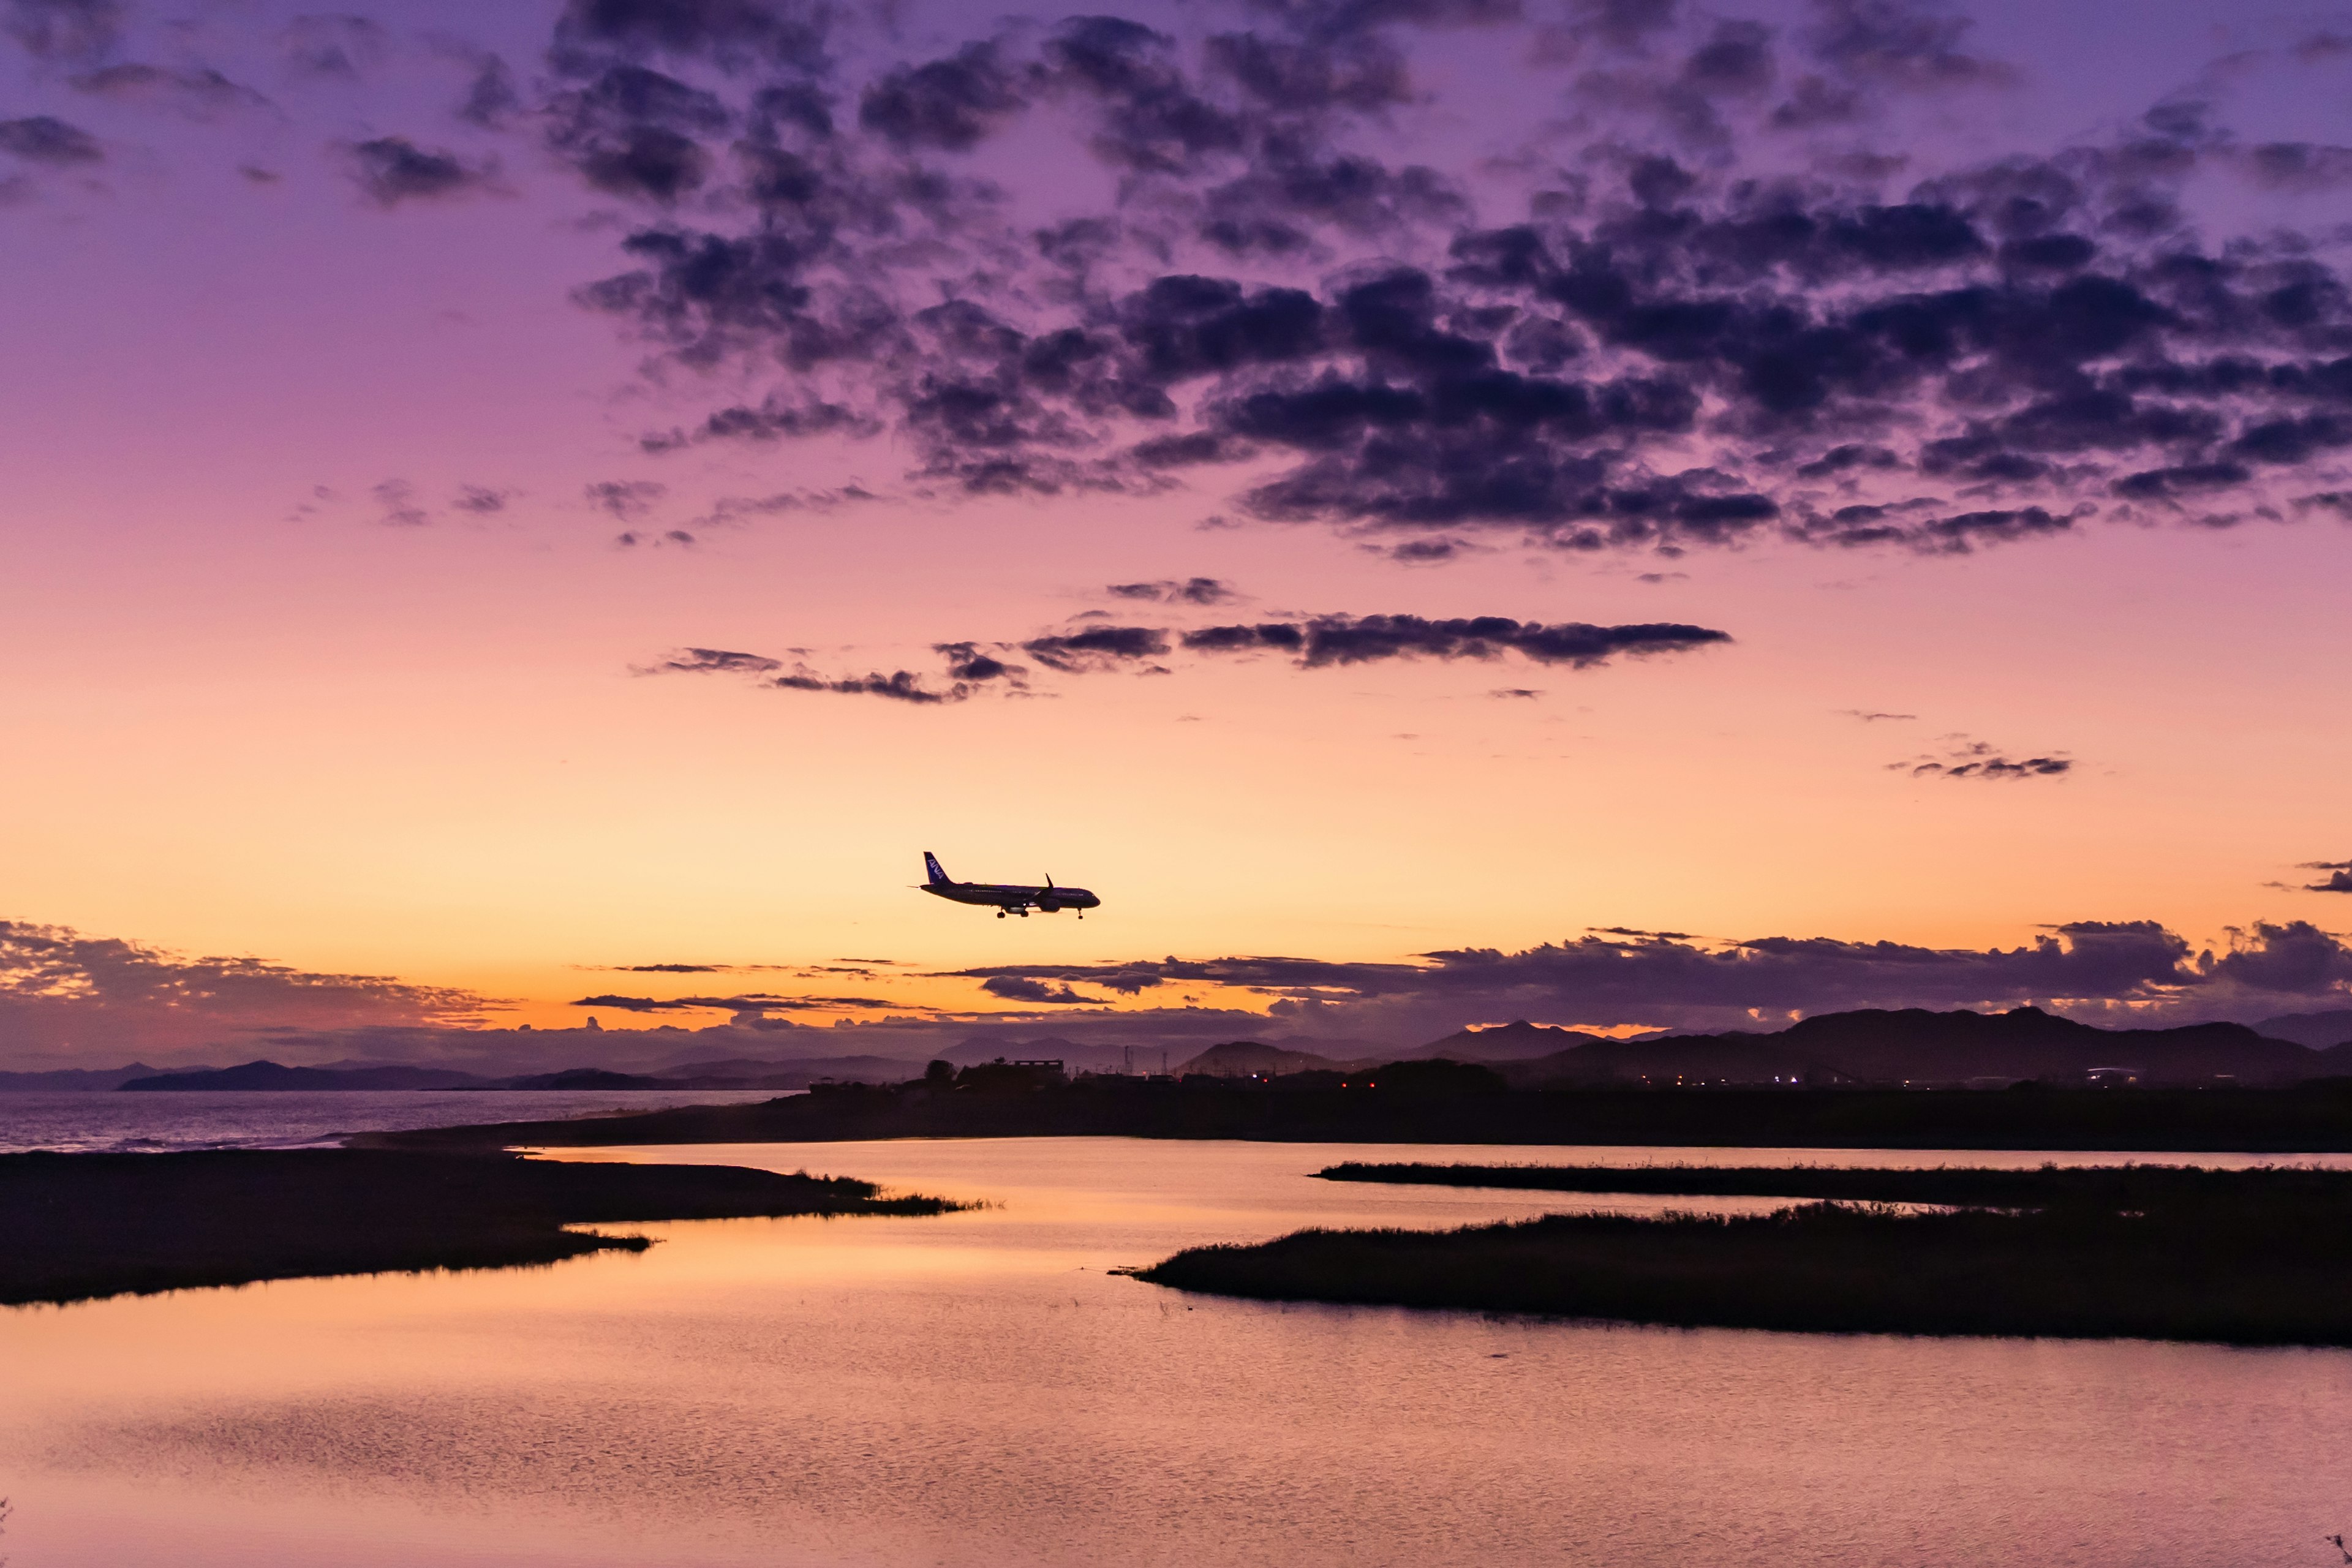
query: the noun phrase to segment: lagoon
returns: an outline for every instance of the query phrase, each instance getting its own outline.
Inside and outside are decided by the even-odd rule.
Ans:
[[[709,1221],[635,1226],[662,1245],[528,1270],[317,1280],[0,1312],[0,1488],[16,1505],[1,1546],[21,1564],[1432,1564],[2327,1563],[2321,1536],[2352,1525],[2352,1352],[2148,1344],[1660,1330],[1218,1300],[1107,1274],[1197,1243],[1265,1239],[1307,1225],[1448,1226],[1587,1208],[1767,1210],[1773,1203],[1329,1184],[1311,1173],[1340,1160],[2037,1165],[2038,1153],[1632,1150],[1015,1139],[566,1151],[565,1157],[730,1163],[856,1176],[995,1206],[941,1217]]]

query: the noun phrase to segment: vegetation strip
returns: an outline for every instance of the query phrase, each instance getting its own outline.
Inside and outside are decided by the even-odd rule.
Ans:
[[[1815,1169],[1695,1173],[1689,1166],[1606,1173],[1612,1185],[1554,1188],[1773,1195],[1801,1182],[1844,1185],[1871,1203],[1813,1203],[1759,1216],[1567,1215],[1441,1232],[1305,1230],[1262,1245],[1196,1247],[1137,1273],[1138,1279],[1186,1290],[1265,1300],[1458,1309],[1675,1325],[1804,1331],[2162,1339],[2252,1344],[2352,1345],[2352,1173],[2303,1170],[2202,1172],[2135,1166],[2086,1171],[1830,1172]],[[1883,1206],[1896,1202],[2005,1205],[1920,1215]],[[1602,1173],[1586,1167],[1562,1176],[1598,1182]]]
[[[583,1224],[786,1215],[935,1215],[962,1206],[934,1197],[882,1198],[871,1183],[732,1167],[531,1161],[509,1155],[306,1150],[195,1152],[146,1154],[21,1153],[0,1156],[0,1304],[59,1303],[118,1295],[301,1277],[547,1264],[599,1249],[643,1250],[647,1240],[565,1228]]]
[[[2068,1204],[2121,1210],[2196,1202],[2352,1205],[2352,1173],[2287,1166],[2229,1172],[2148,1163],[2102,1167],[2042,1166],[2032,1170],[1838,1168],[1819,1166],[1731,1168],[1675,1164],[1627,1167],[1347,1163],[1324,1167],[1317,1175],[1333,1181],[1579,1193],[1683,1196],[1754,1196],[1849,1202],[2017,1208]]]

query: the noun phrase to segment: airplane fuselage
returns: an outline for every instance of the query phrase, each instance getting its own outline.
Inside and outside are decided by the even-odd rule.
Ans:
[[[987,884],[957,881],[947,876],[935,857],[927,851],[924,858],[928,879],[921,890],[953,902],[996,909],[1000,918],[1011,913],[1025,917],[1033,910],[1053,914],[1066,910],[1080,911],[1099,907],[1100,900],[1089,890],[1080,888],[1055,886],[1049,878],[1045,885]]]
[[[925,885],[921,890],[954,902],[1024,912],[1031,908],[1042,912],[1057,912],[1063,910],[1081,910],[1099,907],[1100,900],[1087,889],[1071,887],[950,882]]]

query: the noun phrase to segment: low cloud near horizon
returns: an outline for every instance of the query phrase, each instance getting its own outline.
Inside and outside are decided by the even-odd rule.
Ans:
[[[1865,1007],[1995,1010],[2032,1003],[2086,1022],[2126,1028],[2352,1007],[2352,945],[2304,921],[2255,922],[2221,948],[2200,949],[2156,921],[2063,923],[2014,949],[1936,949],[1905,943],[1778,937],[1717,944],[1681,935],[1605,931],[1512,952],[1484,949],[1435,950],[1410,962],[1352,962],[1280,957],[1168,958],[1103,963],[999,965],[929,973],[975,983],[973,1007],[941,1011],[875,997],[785,991],[665,997],[607,994],[581,998],[574,1005],[701,1025],[769,1028],[791,1039],[761,1054],[916,1056],[984,1026],[1041,1022],[1101,1044],[1194,1043],[1265,1035],[1379,1041],[1402,1049],[1475,1026],[1518,1018],[1589,1028],[1777,1029],[1803,1016]],[[21,922],[0,922],[0,1068],[110,1068],[133,1059],[223,1064],[268,1053],[299,1061],[512,1059],[511,1070],[583,1065],[574,1034],[496,1027],[495,1003],[472,993],[374,977],[312,973],[256,959],[185,958],[131,942]],[[654,1049],[647,1033],[668,1033],[681,1048],[690,1032],[607,1030],[604,1052]],[[791,1026],[769,1012],[864,1015],[867,1021]],[[631,971],[694,973],[719,966],[626,965]],[[1217,992],[1210,1005],[1175,1002],[1179,990]]]

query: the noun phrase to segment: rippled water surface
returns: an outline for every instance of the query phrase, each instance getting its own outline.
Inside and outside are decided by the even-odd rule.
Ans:
[[[0,1489],[16,1502],[5,1546],[17,1568],[109,1564],[2329,1564],[2321,1536],[2352,1526],[2352,1354],[2130,1343],[1844,1338],[1481,1320],[1474,1315],[1262,1305],[1187,1297],[1105,1273],[1202,1240],[1258,1240],[1306,1224],[1446,1225],[1591,1205],[1571,1195],[1322,1184],[1308,1173],[1337,1158],[2037,1164],[2042,1155],[1522,1149],[1012,1139],[595,1152],[848,1173],[994,1205],[942,1218],[700,1222],[645,1227],[662,1246],[530,1271],[310,1281],[0,1313]]]

